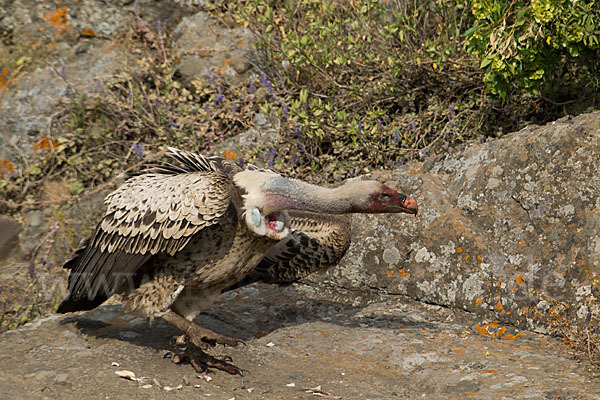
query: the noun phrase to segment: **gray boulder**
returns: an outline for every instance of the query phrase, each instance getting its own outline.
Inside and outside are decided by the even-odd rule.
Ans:
[[[551,304],[562,304],[570,321],[583,322],[590,312],[596,318],[600,310],[597,305],[600,253],[600,112],[572,118],[565,118],[541,127],[529,127],[495,141],[474,145],[439,160],[432,160],[422,165],[407,166],[393,172],[377,172],[374,177],[394,184],[417,199],[421,211],[416,219],[404,215],[356,216],[353,221],[353,244],[340,267],[309,279],[312,284],[328,283],[348,289],[406,295],[423,301],[465,310],[525,327],[545,330],[539,321],[545,321]]]

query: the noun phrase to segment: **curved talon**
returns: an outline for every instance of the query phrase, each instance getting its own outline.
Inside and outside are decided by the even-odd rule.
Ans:
[[[220,359],[212,356],[204,352],[209,346],[216,346],[216,344],[226,345],[234,347],[241,343],[246,344],[243,340],[222,335],[205,328],[199,326],[177,314],[172,311],[170,311],[161,317],[171,323],[183,331],[184,335],[177,337],[175,341],[176,351],[168,354],[173,362],[178,363],[185,361],[189,361],[198,374],[204,372],[209,368],[215,368],[233,375],[238,375],[243,376],[243,371],[239,368],[229,363],[232,361],[231,357],[226,356]]]

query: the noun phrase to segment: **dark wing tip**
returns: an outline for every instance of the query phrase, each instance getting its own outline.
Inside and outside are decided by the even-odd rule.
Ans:
[[[64,313],[90,310],[98,306],[108,299],[106,296],[98,295],[92,299],[86,297],[84,298],[74,299],[69,296],[61,302],[56,311],[58,313]]]

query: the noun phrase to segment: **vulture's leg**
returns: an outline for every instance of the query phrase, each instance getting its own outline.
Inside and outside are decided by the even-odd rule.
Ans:
[[[215,368],[226,372],[233,375],[243,375],[241,369],[227,362],[230,358],[219,359],[204,352],[203,350],[218,343],[223,345],[236,346],[240,343],[244,343],[242,340],[228,337],[199,326],[172,311],[170,311],[161,317],[184,332],[183,339],[178,337],[177,344],[181,345],[187,342],[194,346],[185,346],[183,351],[178,351],[172,356],[172,360],[177,363],[183,361],[188,360],[197,372],[204,372],[208,368]]]
[[[212,346],[216,344],[228,345],[234,347],[241,343],[244,344],[243,340],[222,335],[206,328],[201,327],[194,323],[184,318],[173,311],[169,311],[161,317],[165,320],[183,331],[191,343],[200,348],[206,348],[207,343]]]

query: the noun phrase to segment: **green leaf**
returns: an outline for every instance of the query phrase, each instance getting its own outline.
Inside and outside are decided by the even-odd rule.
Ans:
[[[489,65],[494,61],[494,57],[492,56],[487,56],[481,61],[480,68],[485,68]]]

